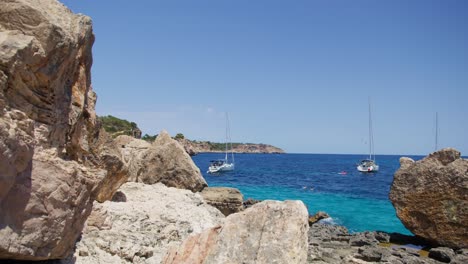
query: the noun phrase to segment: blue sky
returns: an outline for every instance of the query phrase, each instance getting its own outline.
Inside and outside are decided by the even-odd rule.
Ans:
[[[368,148],[368,95],[372,97],[375,150],[377,154],[426,154],[434,151],[435,113],[439,114],[439,147],[456,147],[464,155],[468,155],[468,1],[459,0],[383,1],[285,1],[267,0],[133,1],[113,0],[87,1],[63,0],[64,4],[77,13],[84,13],[92,18],[96,40],[93,50],[94,62],[92,70],[93,89],[98,93],[97,114],[109,114],[136,122],[145,133],[156,134],[164,128],[173,134],[180,132],[194,140],[224,141],[224,112],[230,112],[232,141],[274,144],[291,153],[366,153]]]

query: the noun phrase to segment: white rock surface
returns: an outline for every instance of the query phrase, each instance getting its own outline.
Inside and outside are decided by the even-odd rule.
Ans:
[[[127,182],[118,190],[126,196],[126,202],[117,202],[107,201],[103,203],[95,202],[92,214],[89,218],[81,240],[77,245],[75,256],[76,264],[98,263],[161,263],[162,258],[169,247],[177,245],[191,234],[199,233],[208,228],[219,225],[225,220],[221,212],[205,203],[199,194],[184,190],[166,187],[162,184],[147,185],[141,183]]]

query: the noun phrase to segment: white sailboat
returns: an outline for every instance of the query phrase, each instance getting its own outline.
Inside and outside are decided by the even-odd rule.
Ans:
[[[226,112],[226,129],[225,150],[225,159],[215,160],[210,161],[210,165],[208,169],[207,173],[216,173],[235,170],[233,169],[235,168],[234,161],[234,156],[231,139],[230,131],[230,127],[228,115]],[[228,146],[230,147],[231,155],[231,162],[229,162],[228,157]]]
[[[361,172],[376,172],[379,170],[379,166],[376,162],[375,160],[374,145],[373,134],[372,123],[371,106],[370,97],[369,100],[369,158],[367,159],[361,160],[357,167],[357,170]]]

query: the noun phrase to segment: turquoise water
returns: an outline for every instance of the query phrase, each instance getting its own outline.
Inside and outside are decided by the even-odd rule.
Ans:
[[[351,232],[370,231],[376,230],[406,234],[411,234],[401,223],[397,216],[388,196],[394,173],[399,167],[399,156],[377,156],[377,161],[380,166],[380,172],[371,174],[361,173],[356,170],[355,164],[366,156],[358,155],[302,154],[236,154],[236,171],[216,175],[206,174],[210,159],[224,158],[222,154],[204,153],[193,157],[194,161],[201,170],[209,186],[221,186],[234,187],[240,189],[245,199],[250,198],[263,200],[267,199],[282,200],[298,199],[304,201],[311,215],[318,211],[325,211],[333,218],[333,222],[347,227]],[[419,160],[422,157],[411,157]],[[343,170],[347,174],[342,174]]]

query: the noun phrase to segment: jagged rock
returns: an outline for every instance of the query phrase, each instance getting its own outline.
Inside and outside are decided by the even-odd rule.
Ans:
[[[36,260],[64,257],[70,252],[91,209],[92,204],[105,171],[86,165],[88,159],[93,159],[90,145],[96,121],[95,108],[96,95],[91,88],[90,70],[92,62],[91,48],[94,41],[91,20],[86,16],[74,14],[56,0],[10,0],[0,2],[0,173],[0,258]]]
[[[111,199],[119,187],[128,180],[128,169],[123,160],[122,155],[116,143],[108,133],[103,129],[99,129],[97,141],[93,145],[93,150],[96,154],[96,163],[107,171],[106,177],[102,181],[96,199],[97,201],[102,202]]]
[[[183,242],[179,248],[174,247],[166,254],[163,263],[264,263],[305,263],[307,258],[307,232],[309,227],[307,222],[308,214],[306,207],[301,201],[287,201],[283,202],[273,201],[264,201],[253,206],[245,211],[228,216],[221,227],[215,227],[193,236]]]
[[[225,187],[207,187],[200,193],[205,201],[209,204],[220,210],[225,216],[242,211],[243,209],[243,195],[238,189]]]
[[[363,232],[355,235],[350,239],[350,242],[351,246],[362,246],[375,245],[379,244],[379,241],[376,239],[375,234],[374,232]]]
[[[315,214],[316,215],[310,216],[309,215],[308,223],[309,221],[309,226],[310,226],[315,223],[323,219],[329,218],[330,217],[326,212],[320,211]]]
[[[151,144],[145,141],[132,138],[128,136],[120,136],[116,138],[116,144],[121,147],[122,156],[129,169],[129,181],[142,182],[148,184],[152,184],[160,182],[168,186],[195,191],[201,191],[207,184],[198,168],[180,144],[175,140],[171,138],[167,132],[163,131],[158,136],[156,140]]]
[[[368,262],[377,262],[381,260],[383,255],[387,254],[389,255],[388,251],[383,248],[375,247],[364,246],[364,247],[358,249],[358,253],[357,258],[361,259]]]
[[[455,257],[455,253],[452,249],[443,247],[437,247],[439,248],[434,248],[430,249],[429,254],[428,256],[433,259],[446,263],[450,263],[453,258]]]
[[[260,200],[253,199],[251,198],[246,199],[248,200],[243,201],[243,203],[244,209],[245,209],[249,208],[255,204],[259,203],[262,201]]]
[[[457,248],[468,247],[468,160],[460,158],[460,152],[450,148],[446,148],[431,154],[421,161],[413,162],[406,158],[401,160],[402,166],[395,174],[390,194],[390,198],[396,210],[398,216],[405,226],[413,233],[430,241],[435,244]]]
[[[346,228],[340,226],[321,223],[319,222],[312,225],[309,230],[309,242],[308,263],[370,263],[418,263],[440,263],[432,259],[420,256],[420,250],[405,245],[411,244],[418,245],[419,240],[413,236],[398,236],[399,244],[388,243],[391,238],[394,234],[391,235],[383,232],[368,232],[349,234]],[[463,259],[461,251],[454,259]],[[356,243],[356,241],[365,241],[370,243]]]
[[[131,132],[133,137],[139,139],[141,139],[142,133],[142,131],[138,128],[133,128]]]
[[[76,264],[84,263],[160,263],[163,256],[170,246],[179,244],[191,234],[198,233],[205,229],[221,224],[225,217],[216,209],[206,204],[199,194],[184,190],[169,188],[161,184],[148,185],[141,183],[127,182],[118,190],[126,196],[126,202],[117,202],[107,201],[103,203],[95,203],[92,213],[88,221],[81,240],[77,245],[75,255]]]

